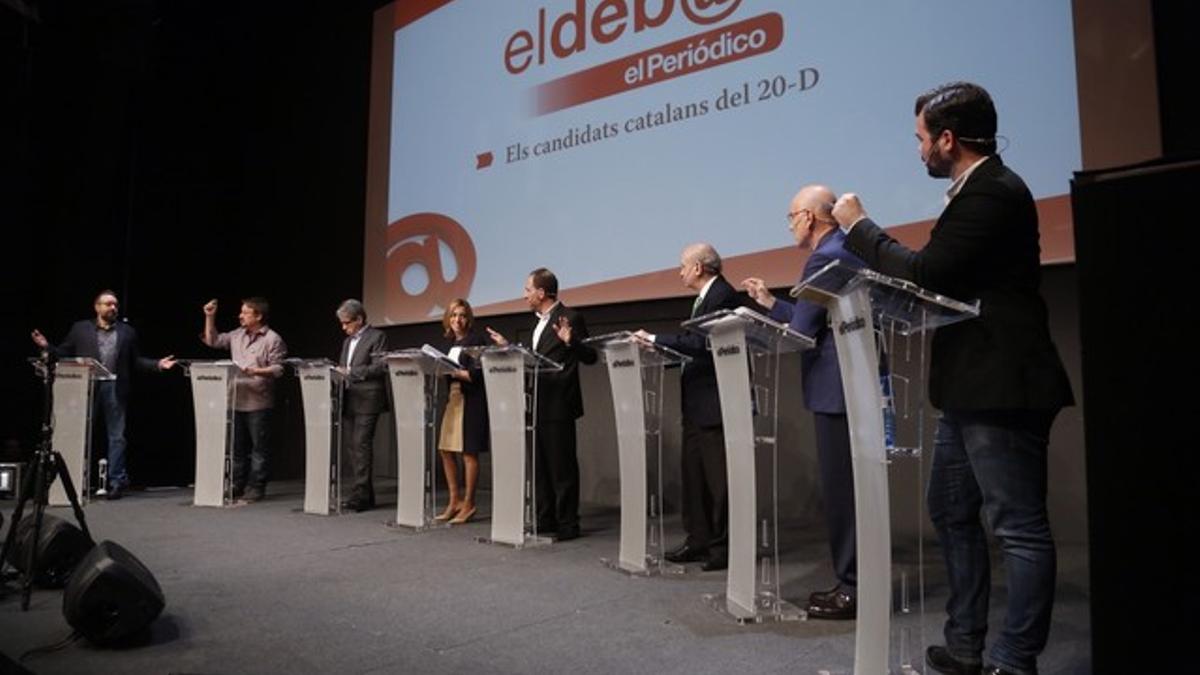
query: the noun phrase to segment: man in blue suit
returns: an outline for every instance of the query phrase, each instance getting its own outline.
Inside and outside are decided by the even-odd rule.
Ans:
[[[164,371],[173,367],[176,362],[172,355],[157,360],[141,357],[136,330],[126,323],[118,321],[118,298],[112,290],[102,290],[94,300],[95,319],[87,319],[76,322],[61,343],[56,347],[36,329],[32,330],[31,339],[40,350],[54,353],[56,357],[90,357],[100,362],[116,376],[115,380],[95,382],[94,400],[104,419],[108,443],[107,453],[109,466],[107,498],[111,500],[119,499],[130,482],[125,466],[125,423],[132,373],[135,368],[148,372]]]
[[[771,318],[789,324],[791,328],[816,340],[815,347],[800,354],[804,405],[813,413],[818,457],[833,564],[838,583],[832,590],[812,593],[807,610],[810,618],[853,619],[856,613],[856,545],[855,510],[850,438],[842,383],[834,340],[828,325],[826,308],[803,300],[793,304],[774,297],[760,278],[748,278],[742,283],[753,299],[769,310]],[[830,213],[836,197],[828,187],[810,184],[801,189],[792,200],[787,217],[789,227],[799,247],[812,250],[800,277],[805,280],[834,260],[857,269],[865,263],[843,248],[845,237]]]

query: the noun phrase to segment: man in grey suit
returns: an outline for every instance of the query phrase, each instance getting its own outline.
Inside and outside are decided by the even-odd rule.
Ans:
[[[337,308],[336,315],[346,335],[338,362],[338,369],[346,378],[346,387],[343,400],[343,419],[350,429],[349,453],[354,473],[354,484],[350,499],[342,506],[357,512],[365,511],[376,506],[372,478],[374,437],[378,418],[388,405],[386,386],[386,365],[379,355],[387,350],[385,333],[367,324],[367,315],[361,302],[355,299],[347,299]]]

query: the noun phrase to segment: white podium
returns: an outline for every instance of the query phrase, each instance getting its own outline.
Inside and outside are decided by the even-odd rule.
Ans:
[[[691,358],[666,347],[637,340],[629,330],[588,338],[585,343],[595,346],[607,367],[611,386],[617,435],[621,501],[621,525],[619,550],[617,559],[601,559],[606,565],[626,573],[644,575],[684,572],[684,567],[666,562],[664,556],[662,445],[662,409],[664,372],[667,367],[687,363]]]
[[[925,344],[920,335],[927,330],[979,316],[979,303],[968,304],[933,293],[911,283],[866,269],[854,270],[834,261],[791,291],[791,296],[827,305],[843,381],[851,439],[856,511],[858,582],[854,673],[859,675],[915,672],[913,662],[923,662],[924,583],[922,545],[918,526],[915,588],[918,612],[912,617],[914,582],[906,568],[893,570],[888,467],[893,458],[917,458],[916,476],[918,504],[923,473],[920,464],[925,431],[921,400],[924,390]],[[879,349],[887,348],[892,371],[913,364],[918,370],[908,378],[886,373],[881,387]],[[893,611],[893,574],[899,576],[901,591]],[[896,335],[909,342],[897,349]],[[900,631],[893,641],[892,631],[899,625]]]
[[[286,359],[285,364],[293,367],[300,381],[305,429],[305,487],[303,511],[310,514],[323,515],[337,515],[341,513],[341,488],[342,404],[344,392],[344,377],[330,359]]]
[[[192,387],[196,434],[196,462],[193,505],[222,507],[232,503],[231,456],[234,440],[234,399],[240,368],[231,360],[191,361],[185,365]]]
[[[87,505],[91,491],[90,469],[91,465],[91,437],[94,383],[100,381],[114,381],[116,377],[99,362],[91,358],[61,358],[56,362],[53,387],[53,408],[54,422],[51,446],[62,455],[67,471],[78,479],[80,505]],[[59,481],[54,481],[49,490],[47,503],[51,506],[70,506],[65,490]]]
[[[552,539],[538,535],[536,520],[537,510],[535,444],[538,373],[561,370],[561,365],[519,345],[467,348],[481,359],[487,393],[492,461],[492,511],[490,536],[482,541],[509,545],[518,548],[550,544]]]
[[[782,598],[779,570],[778,531],[778,469],[777,424],[780,356],[812,347],[815,340],[749,309],[739,308],[711,313],[683,322],[682,327],[707,335],[714,360],[720,398],[726,450],[729,514],[728,572],[726,594],[705,596],[713,607],[741,623],[803,619],[805,612]]]
[[[459,366],[435,348],[425,344],[422,348],[393,351],[382,355],[388,369],[393,402],[393,416],[396,434],[398,459],[397,509],[395,520],[387,524],[425,531],[437,525],[433,513],[437,500],[436,480],[437,452],[436,406],[439,387],[442,377]]]

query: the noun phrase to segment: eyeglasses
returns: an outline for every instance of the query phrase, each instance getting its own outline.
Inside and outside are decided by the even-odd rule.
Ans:
[[[804,213],[808,213],[815,223],[833,223],[836,221],[826,218],[821,218],[811,209],[805,208],[786,213],[787,227],[789,231],[796,227],[796,221],[799,216]],[[832,211],[833,204],[829,204],[830,211]]]

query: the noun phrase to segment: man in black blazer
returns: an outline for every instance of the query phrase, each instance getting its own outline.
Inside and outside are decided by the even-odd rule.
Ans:
[[[598,355],[593,348],[582,343],[589,335],[583,315],[558,301],[558,279],[549,269],[539,268],[530,273],[524,287],[524,299],[539,318],[533,329],[532,343],[534,352],[563,365],[562,371],[540,373],[538,379],[535,440],[537,527],[539,532],[555,532],[558,542],[579,537],[579,472],[576,447],[576,421],[584,413],[578,370],[579,364],[595,364]],[[488,327],[489,336],[498,345],[509,344],[503,336]]]
[[[1033,197],[1021,178],[1006,167],[996,153],[997,116],[990,95],[979,85],[955,81],[920,95],[914,104],[920,156],[932,178],[952,178],[946,206],[923,248],[915,252],[898,243],[868,218],[857,196],[845,193],[837,202],[833,214],[847,235],[846,247],[875,269],[960,300],[980,299],[980,318],[937,329],[933,338],[929,393],[931,402],[943,412],[937,426],[927,500],[947,565],[950,589],[945,628],[946,645],[928,648],[926,662],[941,673],[1037,673],[1036,658],[1046,645],[1055,588],[1055,550],[1046,512],[1048,436],[1058,410],[1073,403],[1072,390],[1048,330],[1047,309],[1038,291],[1040,272],[1038,219]],[[989,556],[981,509],[1002,548],[1007,576],[1007,608],[1003,627],[989,652],[990,664],[983,663],[990,581]]]
[[[727,530],[728,520],[727,478],[723,423],[714,364],[704,336],[689,332],[653,335],[639,330],[637,336],[690,356],[693,360],[684,366],[680,377],[683,434],[681,455],[682,521],[687,536],[680,545],[663,556],[671,562],[693,562],[703,560],[705,572],[727,568],[728,552]],[[719,254],[709,243],[696,243],[686,247],[681,254],[680,277],[684,285],[697,293],[690,317],[700,316],[723,309],[734,309],[742,304],[736,291],[721,274],[722,263]]]
[[[129,482],[125,461],[126,440],[125,435],[126,414],[132,373],[135,368],[147,372],[158,372],[172,368],[176,362],[172,355],[157,360],[141,357],[136,330],[126,323],[118,321],[118,298],[112,290],[103,290],[96,297],[94,303],[96,318],[76,322],[61,343],[55,348],[36,328],[32,332],[32,339],[40,350],[52,352],[56,357],[89,357],[97,360],[116,376],[116,380],[95,382],[93,398],[104,419],[107,438],[108,478],[107,498],[111,500],[120,499]]]
[[[349,455],[354,473],[354,482],[350,499],[345,502],[344,507],[359,512],[375,507],[375,496],[373,486],[373,445],[377,422],[381,413],[388,408],[386,365],[380,355],[387,350],[386,336],[382,331],[367,324],[367,315],[361,302],[355,299],[347,299],[337,308],[336,315],[346,336],[339,356],[338,369],[345,376],[346,386],[343,399],[343,418],[350,429]]]

